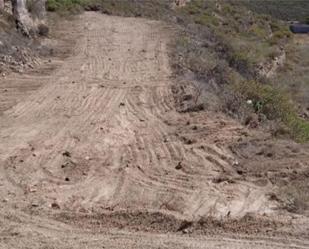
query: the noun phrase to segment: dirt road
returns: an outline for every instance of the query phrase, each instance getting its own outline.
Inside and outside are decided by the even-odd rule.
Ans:
[[[269,187],[243,182],[232,166],[238,162],[225,146],[230,142],[239,138],[246,130],[233,121],[213,113],[180,113],[176,111],[175,93],[178,88],[169,65],[168,46],[171,29],[162,23],[142,19],[114,17],[93,13],[85,13],[76,20],[67,34],[79,40],[74,45],[72,56],[59,63],[60,67],[44,76],[33,74],[20,76],[12,75],[1,81],[0,88],[4,93],[0,98],[1,111],[0,126],[0,248],[209,248],[309,248],[309,242],[302,240],[250,236],[237,238],[227,231],[227,236],[184,236],[181,232],[182,219],[197,221],[209,216],[221,219],[240,218],[249,213],[260,215],[272,215],[277,204],[269,199],[265,194]]]

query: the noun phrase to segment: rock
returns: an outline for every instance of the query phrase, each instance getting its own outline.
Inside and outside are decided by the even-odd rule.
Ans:
[[[244,172],[243,171],[239,169],[238,171],[237,169],[237,173],[240,175],[243,175]]]
[[[247,99],[247,104],[250,105],[254,104],[253,103],[253,101],[249,99],[248,101]]]
[[[71,157],[71,153],[67,151],[66,151],[62,153],[62,155],[67,157]]]
[[[0,11],[4,10],[4,0],[0,0]]]
[[[179,162],[175,168],[177,170],[183,169],[181,168],[183,167],[181,162]]]
[[[58,203],[54,202],[51,204],[51,208],[56,209],[60,209],[60,205]]]
[[[188,232],[188,229],[183,229],[182,232],[184,234],[188,234],[189,230]]]
[[[37,191],[38,190],[34,187],[30,187],[29,190],[30,193],[33,193]]]
[[[13,14],[16,24],[17,28],[26,36],[30,37],[36,34],[42,35],[46,35],[48,32],[48,28],[45,24],[46,11],[45,7],[46,3],[46,0],[43,0],[27,2],[27,0],[12,0],[12,6]],[[31,14],[28,12],[31,7]]]

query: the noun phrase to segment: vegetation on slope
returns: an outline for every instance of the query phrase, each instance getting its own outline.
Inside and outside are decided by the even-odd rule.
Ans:
[[[309,123],[298,115],[294,104],[282,85],[277,80],[276,76],[270,77],[264,74],[263,68],[269,61],[273,61],[288,51],[288,46],[292,41],[287,25],[269,16],[255,14],[237,3],[222,1],[206,1],[194,0],[180,11],[179,17],[188,27],[185,33],[185,38],[178,42],[178,51],[182,51],[180,58],[188,58],[184,60],[181,59],[182,67],[186,67],[201,77],[204,82],[215,81],[217,85],[217,93],[221,98],[221,102],[225,105],[223,109],[247,122],[251,112],[257,113],[259,122],[266,121],[279,121],[287,127],[289,134],[299,141],[309,141]],[[249,107],[248,100],[252,103]],[[203,60],[206,54],[207,60]]]
[[[246,6],[250,9],[257,12],[261,14],[267,14],[276,18],[289,21],[299,21],[303,22],[309,19],[309,1],[305,0],[295,0],[291,1],[283,0],[268,0],[263,2],[254,0],[237,0]]]
[[[127,16],[141,16],[157,18],[162,18],[167,15],[167,12],[169,8],[169,1],[155,0],[150,1],[136,0],[119,1],[109,0],[47,0],[47,8],[49,11],[64,12],[77,12],[83,9],[88,10],[101,11],[102,13],[109,14]]]

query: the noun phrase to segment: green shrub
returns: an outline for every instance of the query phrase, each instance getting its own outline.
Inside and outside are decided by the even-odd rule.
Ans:
[[[309,140],[309,122],[301,119],[297,114],[292,104],[291,104],[289,96],[288,96],[278,89],[275,88],[270,85],[265,84],[255,81],[243,81],[243,82],[235,84],[234,89],[235,92],[239,93],[243,96],[244,100],[248,99],[252,100],[254,109],[256,113],[264,114],[269,120],[279,120],[289,127],[290,131],[292,135],[297,141],[301,142],[305,142]]]
[[[47,10],[50,11],[63,12],[68,11],[72,11],[79,10],[90,1],[84,0],[47,0]]]
[[[210,26],[208,25],[211,25],[218,26],[219,24],[219,23],[216,17],[211,15],[212,14],[204,13],[201,15],[199,15],[194,18],[194,22],[197,24]]]

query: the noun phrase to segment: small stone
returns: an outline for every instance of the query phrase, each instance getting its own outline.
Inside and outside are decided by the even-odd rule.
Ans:
[[[233,163],[233,166],[238,166],[239,164],[239,163],[236,159]]]
[[[67,177],[66,176],[65,181],[69,181],[71,180]]]
[[[243,175],[244,172],[243,171],[239,169],[238,171],[237,169],[237,173],[240,175]]]
[[[30,187],[29,190],[29,192],[33,193],[37,191],[38,190],[34,187]]]
[[[189,230],[188,232],[188,229],[183,229],[182,232],[184,234],[188,234]]]
[[[62,155],[67,157],[71,157],[71,153],[67,151],[66,151],[62,153]]]
[[[183,169],[182,168],[182,163],[180,161],[175,168],[177,170]]]
[[[60,207],[58,203],[54,202],[51,204],[51,208],[56,209],[60,209]]]

